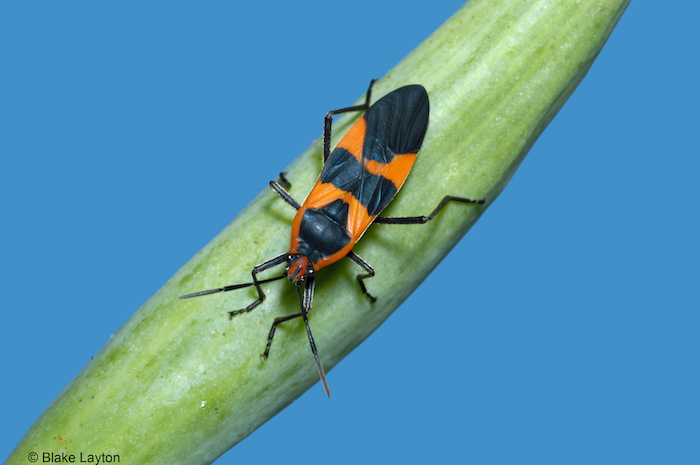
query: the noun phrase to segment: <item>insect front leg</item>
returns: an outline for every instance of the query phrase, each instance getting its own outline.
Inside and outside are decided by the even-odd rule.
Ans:
[[[315,283],[312,277],[306,281],[306,287],[302,295],[301,283],[297,283],[297,292],[299,295],[299,301],[301,309],[300,313],[275,318],[272,324],[268,337],[268,341],[264,353],[259,355],[264,359],[267,359],[269,355],[273,338],[275,334],[277,326],[281,323],[304,316],[306,322],[306,317],[303,313],[308,313],[311,309],[315,287]],[[316,353],[315,343],[313,342],[313,338],[311,338],[312,346],[312,351]]]
[[[376,297],[372,296],[367,290],[365,285],[363,282],[364,279],[370,278],[375,276],[375,272],[371,266],[364,260],[352,251],[347,254],[347,257],[360,267],[368,273],[364,274],[359,274],[356,278],[360,286],[362,292],[370,299],[372,303],[376,302]]]
[[[265,262],[254,267],[252,271],[253,284],[258,292],[258,299],[243,309],[228,312],[230,319],[239,314],[251,311],[264,301],[265,295],[260,285],[262,283],[257,278],[257,274],[261,272],[285,262],[288,254],[284,253]],[[233,289],[234,288],[242,287],[242,285],[237,286],[229,286]]]
[[[301,309],[300,313],[279,317],[274,320],[269,333],[268,340],[265,351],[261,356],[263,359],[267,359],[269,355],[272,342],[278,325],[284,322],[301,317],[303,318],[310,345],[315,361],[318,373],[326,394],[330,399],[330,392],[325,373],[320,360],[317,349],[310,327],[308,318],[308,314],[312,306],[315,289],[315,279],[312,277],[306,279],[304,290],[302,292],[301,283],[297,283],[297,292]]]
[[[266,359],[269,357],[272,341],[275,335],[276,329],[279,324],[302,316],[302,313],[295,314],[276,318],[273,322],[269,333],[266,347],[264,353],[259,355],[261,358]]]

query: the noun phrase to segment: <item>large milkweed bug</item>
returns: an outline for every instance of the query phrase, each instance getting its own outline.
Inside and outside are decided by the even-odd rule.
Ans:
[[[299,317],[303,318],[316,366],[326,394],[330,397],[330,392],[309,324],[308,314],[312,306],[317,271],[347,256],[365,272],[356,277],[362,292],[373,302],[377,300],[367,290],[363,281],[375,275],[373,267],[351,250],[372,223],[385,224],[423,224],[431,220],[451,201],[483,205],[484,201],[446,195],[429,216],[399,217],[382,217],[378,216],[394,197],[407,179],[428,128],[429,112],[428,94],[422,85],[410,85],[394,90],[370,106],[373,79],[368,89],[364,104],[327,112],[324,121],[323,168],[317,181],[303,204],[299,204],[282,185],[290,186],[282,173],[281,182],[271,181],[270,186],[284,201],[297,210],[292,226],[290,250],[252,268],[252,282],[227,286],[180,296],[183,299],[255,286],[259,298],[245,308],[228,312],[230,317],[252,310],[264,301],[265,297],[261,285],[286,277],[295,284],[301,309],[300,313],[279,317],[273,321],[265,350],[261,357],[268,358],[276,328],[279,324]],[[365,111],[331,152],[330,148],[332,115],[354,111]],[[280,276],[258,281],[257,274],[286,262],[286,268]]]

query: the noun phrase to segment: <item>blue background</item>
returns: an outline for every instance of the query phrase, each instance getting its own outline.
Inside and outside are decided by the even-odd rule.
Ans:
[[[683,10],[652,2],[632,2],[586,78],[540,138],[507,188],[462,242],[415,294],[367,341],[329,374],[334,396],[329,402],[318,385],[216,463],[304,463],[309,459],[340,463],[535,463],[539,464],[700,463],[700,412],[698,268],[698,73],[697,4],[686,1]],[[235,5],[231,2],[110,2],[1,2],[0,9],[1,276],[0,385],[0,459],[4,459],[39,415],[126,319],[320,133],[325,111],[352,103],[364,91],[370,78],[382,76],[452,14],[462,1],[414,2],[356,0],[352,2],[281,2]],[[464,303],[458,290],[468,286],[474,299]]]

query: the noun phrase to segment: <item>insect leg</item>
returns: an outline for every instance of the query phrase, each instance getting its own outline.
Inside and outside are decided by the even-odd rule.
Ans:
[[[244,288],[254,286],[259,289],[259,285],[264,284],[285,278],[287,274],[286,270],[282,275],[262,280],[256,280],[254,274],[254,282],[230,285],[219,288],[211,289],[180,296],[179,299],[187,299],[221,292],[225,292]],[[253,271],[255,274],[256,270],[259,272],[277,265],[282,261],[277,261],[283,256],[286,260],[285,254],[283,254],[257,266]],[[264,300],[264,293],[262,297]]]
[[[277,193],[284,201],[297,210],[300,210],[300,205],[287,191],[282,185],[282,184],[278,182],[273,180],[274,181],[270,181],[270,185],[271,189]],[[283,181],[287,181],[284,178]]]
[[[377,217],[374,221],[375,224],[424,224],[435,218],[440,211],[450,202],[452,201],[469,204],[484,204],[486,199],[476,200],[452,196],[445,196],[432,213],[428,216],[398,217]]]
[[[376,79],[372,79],[366,94],[366,99],[364,104],[360,105],[343,108],[336,110],[329,111],[324,119],[324,140],[323,157],[324,165],[330,155],[331,134],[332,116],[337,114],[354,111],[364,111],[368,109],[370,105],[372,87],[376,81]]]
[[[301,308],[306,313],[310,312],[315,287],[315,283],[313,283],[313,277],[306,280],[306,287],[312,286],[311,292],[305,291],[303,295],[301,293],[301,284],[297,282],[297,292],[299,295],[299,300]],[[273,322],[268,337],[268,341],[264,353],[259,355],[266,360],[269,355],[273,338],[275,334],[277,325],[284,322],[303,316],[302,312],[301,313],[294,314],[276,318]],[[312,345],[312,350],[315,350],[315,344]]]
[[[280,179],[279,184],[287,190],[291,189],[291,184],[287,179],[284,172],[280,172],[279,177]]]
[[[259,355],[261,358],[266,359],[268,358],[270,352],[272,341],[274,337],[276,330],[277,325],[286,321],[287,321],[303,316],[299,313],[282,317],[275,318],[272,324],[268,337],[268,341],[264,353]]]
[[[285,262],[287,258],[287,253],[284,253],[265,262],[254,267],[252,271],[253,284],[258,292],[258,299],[243,309],[228,312],[230,320],[236,315],[241,313],[248,312],[252,310],[264,301],[265,295],[260,285],[263,281],[258,281],[256,274]],[[234,289],[239,287],[236,286],[229,286]],[[237,285],[241,287],[246,285]],[[226,290],[232,290],[231,288]]]
[[[376,297],[369,294],[363,281],[365,279],[370,278],[375,276],[375,273],[373,269],[368,263],[355,253],[351,250],[346,256],[368,273],[357,275],[357,280],[360,286],[362,292],[370,299],[372,303],[376,302]]]

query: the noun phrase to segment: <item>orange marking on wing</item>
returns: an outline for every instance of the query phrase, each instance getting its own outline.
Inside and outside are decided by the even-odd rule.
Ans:
[[[378,162],[374,160],[368,160],[366,163],[366,168],[370,173],[382,176],[392,182],[399,190],[407,178],[411,170],[416,158],[417,153],[410,153],[408,154],[396,155],[390,163],[386,164]]]
[[[343,148],[349,152],[360,162],[363,148],[366,129],[366,119],[362,115],[341,139],[335,148]]]
[[[355,242],[359,240],[369,227],[376,216],[370,216],[366,207],[360,203],[358,199],[353,196],[350,200],[350,205],[348,219],[348,229]]]
[[[337,187],[331,183],[321,183],[318,180],[304,202],[303,206],[306,208],[321,208],[338,199],[341,199],[347,202],[347,199],[353,195]]]

